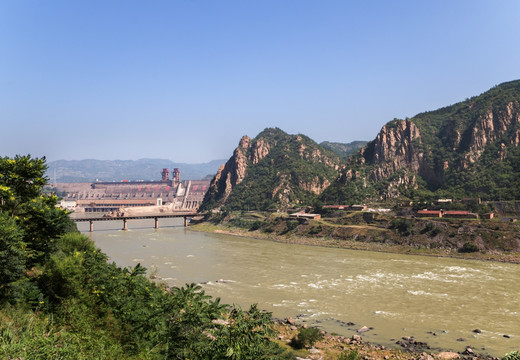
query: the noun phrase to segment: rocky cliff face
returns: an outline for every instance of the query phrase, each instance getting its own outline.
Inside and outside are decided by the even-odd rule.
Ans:
[[[370,163],[377,164],[376,168],[370,173],[370,178],[376,181],[380,181],[386,178],[402,168],[406,168],[415,173],[418,173],[421,167],[423,156],[420,146],[421,135],[417,126],[411,120],[396,120],[391,123],[384,125],[374,141],[370,143],[362,150],[360,159],[361,163]]]
[[[240,208],[247,205],[249,209],[264,208],[269,206],[280,207],[287,207],[293,204],[303,203],[311,197],[322,193],[337,177],[339,172],[341,161],[338,156],[320,146],[310,139],[302,135],[289,135],[278,129],[266,129],[253,139],[243,136],[232,157],[225,164],[221,166],[211,184],[202,208],[219,208],[224,205]]]
[[[238,146],[234,151],[233,156],[223,165],[219,169],[215,177],[211,182],[207,197],[213,197],[219,205],[225,204],[234,187],[242,182],[246,176],[249,164],[256,164],[269,153],[269,144],[266,143],[263,138],[254,141],[246,135],[241,138]]]
[[[520,105],[519,100],[508,102],[504,108],[494,110],[488,110],[482,115],[478,117],[474,125],[469,133],[469,143],[465,152],[463,167],[466,168],[477,161],[485,150],[488,144],[492,143],[507,135],[502,147],[509,145],[518,146],[520,142]],[[454,143],[455,147],[461,144]],[[458,134],[457,138],[461,138],[460,134]]]
[[[431,191],[442,189],[453,191],[456,187],[461,195],[472,195],[479,191],[485,192],[490,186],[514,186],[510,179],[500,185],[497,171],[493,172],[489,169],[494,167],[499,171],[506,171],[506,175],[510,177],[511,171],[520,171],[515,165],[520,141],[520,80],[500,85],[481,95],[449,107],[426,113],[418,114],[413,119],[391,121],[383,127],[375,139],[367,144],[342,172],[339,182],[343,186],[356,183],[356,189],[372,188],[372,194],[381,198],[396,197],[412,189],[424,188]],[[487,186],[480,178],[486,178]]]

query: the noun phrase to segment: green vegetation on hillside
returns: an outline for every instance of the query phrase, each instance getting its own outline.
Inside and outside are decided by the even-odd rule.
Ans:
[[[334,152],[339,156],[347,160],[352,155],[357,151],[362,148],[367,144],[367,141],[354,141],[350,143],[342,143],[325,141],[318,144],[321,146]]]

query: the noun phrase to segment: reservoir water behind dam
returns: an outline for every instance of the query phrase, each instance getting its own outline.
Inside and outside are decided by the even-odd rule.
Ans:
[[[223,303],[238,304],[245,308],[254,302],[278,318],[292,317],[310,325],[320,326],[329,332],[350,336],[363,326],[374,328],[361,335],[365,340],[397,348],[395,342],[405,336],[414,336],[417,341],[427,342],[430,347],[463,351],[469,345],[477,352],[498,356],[520,348],[520,265],[503,263],[391,254],[289,244],[218,234],[196,232],[182,227],[182,219],[161,219],[160,229],[153,229],[153,220],[137,220],[129,222],[129,231],[121,231],[122,222],[112,221],[95,223],[95,232],[88,233],[89,223],[78,223],[78,228],[88,236],[120,267],[133,266],[139,263],[148,268],[148,273],[155,272],[161,280],[172,286],[182,286],[186,283],[200,283],[209,295],[221,297]]]

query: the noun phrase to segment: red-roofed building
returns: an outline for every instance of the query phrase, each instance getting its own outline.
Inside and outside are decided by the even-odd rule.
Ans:
[[[478,218],[478,214],[472,213],[466,210],[448,210],[450,211],[445,211],[444,214],[445,217],[458,218]]]
[[[442,212],[439,210],[430,210],[424,209],[418,211],[417,214],[418,217],[439,217],[439,218],[443,216]]]

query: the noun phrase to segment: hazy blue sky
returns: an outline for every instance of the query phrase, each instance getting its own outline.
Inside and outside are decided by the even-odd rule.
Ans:
[[[411,117],[420,112],[446,106],[479,94],[500,83],[520,78],[520,0],[385,1],[269,0],[61,1],[0,0],[0,155],[28,154],[47,156],[48,160],[93,158],[112,159],[164,158],[180,162],[202,162],[229,157],[243,134],[254,136],[264,128],[276,126],[289,133],[304,133],[319,142],[326,140],[341,142],[373,139],[383,124],[395,118]]]

